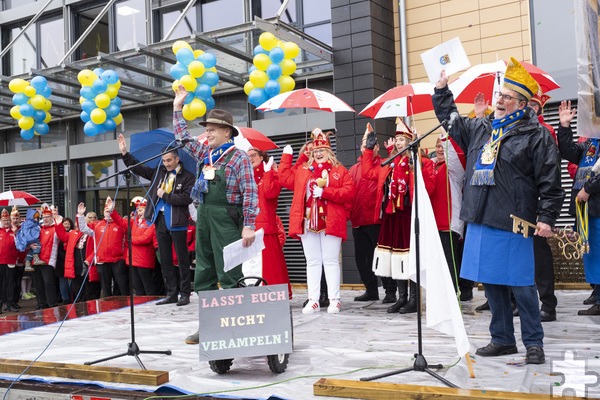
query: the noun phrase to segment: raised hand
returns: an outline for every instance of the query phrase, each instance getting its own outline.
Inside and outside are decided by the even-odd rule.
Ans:
[[[447,86],[448,82],[448,77],[445,70],[442,70],[438,81],[436,84],[436,88],[441,89]]]
[[[273,166],[274,162],[274,159],[272,155],[265,164],[265,162],[263,162],[264,172],[267,172],[271,170]]]
[[[576,109],[571,107],[571,101],[562,100],[558,110],[559,112],[560,125],[566,128],[570,127],[570,124],[576,113]]]
[[[376,132],[373,130],[367,134],[367,137],[365,143],[365,147],[370,150],[373,150],[377,144],[377,139]]]
[[[119,149],[122,155],[125,155],[127,152],[127,144],[125,139],[123,135],[119,133],[118,138],[118,143]]]
[[[485,112],[487,109],[489,105],[489,100],[486,101],[483,93],[480,92],[475,96],[474,101],[474,111],[477,118],[480,118],[485,116]]]
[[[184,103],[184,101],[188,94],[183,85],[179,85],[175,93],[175,97],[173,103],[173,107],[174,111],[181,111]]]
[[[86,207],[84,203],[82,202],[78,204],[77,209],[77,214],[80,216],[84,216],[86,211]]]

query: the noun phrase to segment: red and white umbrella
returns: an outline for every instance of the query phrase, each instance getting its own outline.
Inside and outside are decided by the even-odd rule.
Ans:
[[[355,112],[355,110],[342,100],[332,94],[325,91],[307,88],[298,89],[280,94],[268,100],[257,108],[257,110],[264,111],[270,111],[279,109],[298,108],[306,108],[317,109],[330,112],[346,111]]]
[[[486,100],[493,102],[493,95],[495,91],[499,91],[502,85],[508,61],[502,60],[492,63],[479,64],[470,68],[459,77],[449,84],[449,88],[453,91],[455,102],[460,103],[472,103],[476,95],[480,92],[484,94]],[[526,62],[519,62],[538,83],[544,94],[561,86],[551,77],[551,75],[534,65]]]
[[[14,191],[10,190],[5,192],[0,193],[0,206],[15,206],[13,205],[22,206],[27,206],[35,204],[41,201],[38,198],[26,192],[22,191]]]
[[[261,132],[253,128],[236,126],[239,133],[238,135],[234,137],[234,141],[237,148],[246,151],[252,147],[256,148],[262,151],[266,151],[278,148],[280,147]],[[206,142],[206,132],[197,137],[197,141]]]
[[[359,114],[369,117],[373,119],[389,117],[400,117],[407,116],[433,110],[432,95],[434,92],[434,85],[430,83],[419,83],[407,84],[393,88],[384,93],[375,99],[364,108]]]

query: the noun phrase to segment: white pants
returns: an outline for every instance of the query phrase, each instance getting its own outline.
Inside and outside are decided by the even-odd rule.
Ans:
[[[317,233],[307,231],[304,235],[300,235],[307,264],[307,276],[308,296],[311,301],[318,301],[320,296],[320,285],[323,265],[328,289],[328,299],[340,299],[340,279],[341,274],[339,261],[342,239],[339,237],[327,235],[323,232]]]

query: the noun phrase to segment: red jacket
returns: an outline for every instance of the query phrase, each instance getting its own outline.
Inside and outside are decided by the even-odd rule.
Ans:
[[[347,222],[349,215],[349,207],[352,203],[355,190],[353,181],[347,169],[340,164],[331,168],[327,185],[323,189],[322,199],[327,201],[326,234],[339,237],[345,240],[347,236]],[[297,239],[304,233],[306,193],[307,185],[312,173],[309,168],[303,165],[292,168],[292,154],[283,154],[281,160],[279,168],[279,178],[284,187],[292,186],[294,194],[290,211],[289,230],[290,237]]]
[[[195,252],[196,236],[196,228],[195,224],[191,218],[190,219],[188,225],[186,239],[187,247],[189,252]],[[173,243],[172,247],[173,265],[175,266],[179,266],[179,264],[175,248]],[[155,244],[156,248],[158,247],[157,241]]]
[[[59,240],[64,243],[66,247],[64,271],[64,278],[75,279],[75,252],[78,251],[77,246],[84,233],[77,229],[73,229],[67,232],[62,224],[55,224],[55,231]],[[89,241],[89,237],[86,247],[86,253],[84,257],[84,260],[93,255],[93,241]],[[90,269],[90,281],[94,281],[92,278],[92,272]],[[94,270],[96,274],[95,268]]]
[[[262,174],[262,179],[257,183],[259,200],[259,213],[256,219],[256,229],[264,228],[264,234],[276,234],[278,230],[276,218],[277,217],[276,212],[278,204],[278,199],[281,191],[281,187],[277,171],[271,170]],[[261,163],[258,168],[263,169],[263,165]]]
[[[152,269],[156,267],[156,256],[154,244],[156,233],[154,224],[149,226],[144,218],[136,220],[130,218],[132,245],[132,265],[136,267]],[[121,226],[126,232],[127,226],[127,220],[123,219],[117,212],[113,212],[111,216],[115,222]],[[129,247],[126,239],[125,241],[124,258],[126,264],[129,265]]]
[[[377,182],[376,206],[373,212],[373,218],[380,218],[381,214],[381,204],[383,203],[385,182],[392,169],[391,165],[381,166],[375,164],[373,158],[373,150],[365,149],[361,161],[363,177]],[[433,171],[433,163],[428,157],[421,157],[422,172],[425,186],[428,194],[432,193],[434,188]],[[409,184],[410,198],[412,201],[414,190],[414,173],[409,174]],[[397,157],[395,162],[399,162],[402,157],[406,157],[405,155]]]
[[[109,263],[113,263],[118,261],[124,259],[124,246],[126,230],[114,221],[114,215],[118,215],[114,209],[110,216],[113,220],[113,221],[107,224],[106,220],[101,220],[95,224],[92,233],[94,237],[94,242],[96,250],[96,264]],[[93,257],[88,257],[87,261],[91,265],[93,261]]]
[[[55,226],[53,225],[49,226],[41,225],[40,238],[41,249],[39,257],[46,265],[56,266],[57,251],[58,249],[59,241],[55,233]]]
[[[15,234],[10,227],[6,228],[0,228],[0,264],[17,264],[18,254],[15,244]]]
[[[377,182],[363,177],[361,162],[362,155],[358,158],[357,163],[352,166],[349,171],[356,188],[355,202],[354,200],[350,218],[353,228],[381,223],[381,219],[379,216],[375,217],[372,210],[381,208],[381,204],[377,202]],[[381,158],[377,155],[373,161],[373,165],[379,166],[381,162]]]

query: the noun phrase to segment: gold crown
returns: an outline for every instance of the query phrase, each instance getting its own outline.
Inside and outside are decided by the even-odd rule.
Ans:
[[[513,57],[511,57],[506,69],[504,79],[503,87],[509,90],[512,90],[524,96],[529,101],[539,90],[539,86],[537,82],[517,60]]]
[[[414,137],[414,136],[411,130],[405,123],[403,119],[404,118],[397,117],[396,122],[396,129],[395,136],[400,135],[408,137],[411,141]]]
[[[0,218],[4,220],[9,220],[10,218],[9,219],[9,214],[7,209],[3,209],[1,213],[1,217]]]
[[[14,205],[11,211],[11,216],[18,216],[20,215],[18,209],[16,205]]]
[[[312,131],[311,135],[313,139],[313,151],[314,149],[325,148],[331,148],[330,143],[328,137],[330,133],[331,132],[323,132],[320,128],[316,128]]]

